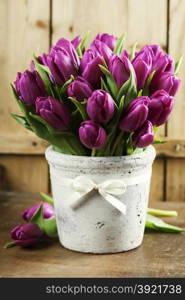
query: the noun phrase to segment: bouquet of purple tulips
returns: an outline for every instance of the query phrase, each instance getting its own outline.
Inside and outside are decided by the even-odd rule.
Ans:
[[[56,151],[67,154],[91,156],[122,156],[142,151],[152,143],[159,142],[154,136],[158,127],[166,122],[174,106],[174,97],[180,85],[180,79],[176,76],[180,67],[181,59],[175,63],[171,56],[163,52],[159,45],[147,45],[137,52],[135,44],[129,54],[123,47],[125,36],[118,37],[104,33],[96,36],[89,49],[85,50],[85,43],[87,36],[82,39],[79,35],[72,41],[62,38],[51,48],[50,53],[38,57],[34,57],[30,69],[18,74],[13,88],[14,94],[24,116],[12,114],[17,121],[43,139],[51,143]]]

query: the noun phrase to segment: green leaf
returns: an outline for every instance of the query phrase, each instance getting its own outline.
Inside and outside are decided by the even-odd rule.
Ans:
[[[122,86],[119,90],[118,94],[117,95],[117,103],[124,94],[125,96],[125,106],[132,100],[137,97],[137,93],[136,84],[135,80],[134,71],[132,67],[132,65],[130,71],[130,76],[129,78]]]
[[[149,214],[161,216],[172,216],[176,217],[178,215],[177,212],[178,211],[165,210],[150,208],[148,208],[147,211]]]
[[[171,225],[167,223],[166,223],[162,220],[149,214],[147,214],[145,226],[145,228],[152,229],[161,232],[165,232],[178,233],[184,231],[184,229],[177,226]]]
[[[174,74],[177,75],[180,69],[184,56],[181,56],[177,62],[175,64],[175,69]]]
[[[154,140],[153,144],[163,144],[167,142],[166,140],[162,140],[158,138],[154,138]]]
[[[60,92],[62,95],[66,93],[68,86],[74,81],[74,77],[75,76],[71,75],[69,80],[64,83],[60,90]]]
[[[106,85],[109,91],[112,95],[114,99],[116,99],[118,91],[118,88],[114,79],[112,75],[108,69],[104,66],[103,65],[99,65],[100,68],[103,73],[105,74],[107,82],[107,85]]]
[[[118,55],[122,53],[124,40],[125,40],[125,34],[122,34],[124,35],[120,35],[122,36],[117,40],[116,45],[113,52]]]
[[[43,210],[43,204],[41,203],[39,207],[35,213],[30,220],[30,223],[37,224],[42,231],[44,231],[44,225]]]
[[[143,89],[143,94],[144,96],[148,96],[149,92],[149,87],[152,80],[156,71],[154,70],[148,77],[147,81],[144,88]]]
[[[55,218],[52,218],[48,219],[44,219],[44,231],[46,235],[52,238],[56,237],[58,236],[57,229],[56,220]]]
[[[131,50],[130,58],[130,62],[131,61],[134,59],[137,46],[137,41],[133,46]]]
[[[53,198],[46,194],[42,192],[40,192],[40,194],[44,199],[45,201],[53,206],[54,205],[54,201]]]
[[[12,117],[27,129],[31,130],[32,132],[32,129],[28,123],[25,117],[21,116],[11,113]]]
[[[49,95],[54,96],[52,89],[51,83],[50,81],[47,72],[48,74],[48,69],[49,68],[45,67],[39,63],[36,57],[37,56],[33,56],[33,60],[35,65],[36,70],[39,74],[43,82],[45,87],[48,94]]]
[[[83,38],[79,44],[76,50],[77,50],[77,52],[80,58],[82,58],[83,54],[84,46],[85,48],[85,43],[90,33],[90,31],[87,32],[87,33]]]
[[[80,113],[82,117],[83,120],[87,120],[88,118],[85,107],[86,106],[82,104],[82,103],[75,99],[71,97],[68,98],[73,102],[73,103],[76,107]]]
[[[106,84],[103,78],[101,76],[101,89],[106,90],[104,91],[110,92],[109,89]]]
[[[142,89],[138,92],[137,97],[141,97],[143,94],[143,90]]]

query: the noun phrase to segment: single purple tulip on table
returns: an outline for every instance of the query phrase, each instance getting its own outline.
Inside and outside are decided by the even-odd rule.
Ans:
[[[162,72],[164,73],[156,74],[152,80],[150,86],[150,92],[152,93],[156,91],[157,90],[164,90],[171,96],[175,96],[179,88],[181,80],[178,77],[173,74],[169,72]]]
[[[113,51],[116,45],[116,42],[118,38],[113,35],[111,35],[106,33],[102,33],[104,34],[99,34],[96,36],[96,40],[99,40],[106,44],[109,48]]]
[[[110,59],[109,62],[109,69],[116,82],[116,83],[119,88],[129,79],[132,66],[131,62],[129,60],[125,55],[121,58],[114,54],[113,54]]]
[[[79,129],[79,136],[82,143],[84,145],[88,148],[91,149],[100,149],[104,147],[106,142],[107,137],[106,132],[103,127],[102,127],[93,121],[92,120],[88,120],[83,122],[82,122]]]
[[[40,97],[36,99],[36,113],[39,115],[50,124],[50,125],[59,130],[66,130],[69,128],[70,118],[71,120],[70,115],[67,109],[64,104],[52,97]]]
[[[143,125],[143,126],[136,130],[133,135],[132,138],[133,145],[140,148],[146,147],[153,143],[154,139],[153,128],[152,123],[150,121],[146,121]]]
[[[93,90],[90,84],[82,77],[79,76],[69,85],[68,90],[68,96],[77,99],[78,101],[82,101],[89,98],[91,95],[93,91]]]
[[[50,203],[44,202],[42,204],[43,211],[42,209],[43,213],[44,220],[45,219],[50,219],[55,217],[54,207],[49,204]],[[24,212],[23,210],[22,216],[24,220],[28,222],[31,219],[38,209],[40,205],[38,204],[34,205],[33,207],[29,208],[27,208]]]
[[[173,97],[169,95],[166,91],[162,90],[159,90],[150,96],[150,100],[148,106],[149,111],[148,115],[148,119],[153,125],[154,126],[159,126],[165,123],[167,120],[172,110],[174,105],[174,101]]]
[[[11,238],[14,240],[15,244],[24,247],[28,247],[37,244],[40,240],[43,235],[43,233],[40,229],[36,224],[28,224],[30,223],[22,225],[17,226],[11,230]]]
[[[93,121],[101,123],[103,122],[107,122],[113,117],[114,111],[114,101],[112,98],[109,93],[103,90],[95,90],[92,94],[87,103],[87,112],[89,116]]]
[[[120,129],[121,129],[128,132],[132,132],[136,130],[143,125],[143,124],[146,120],[148,116],[148,111],[149,97],[145,96],[134,99],[130,102],[127,106],[120,121]]]
[[[16,81],[14,82],[17,94],[24,103],[28,105],[34,105],[37,97],[46,95],[46,91],[45,90],[44,85],[39,75],[36,70],[32,71],[26,70],[26,71],[22,73],[18,72],[17,75]]]

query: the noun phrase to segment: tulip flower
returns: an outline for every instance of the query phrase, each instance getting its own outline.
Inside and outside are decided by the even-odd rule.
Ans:
[[[43,55],[40,59],[44,65],[48,66],[51,72],[53,80],[57,83],[61,85],[63,85],[70,77],[72,75],[76,77],[77,75],[77,71],[76,67],[73,62],[70,55],[69,54],[65,49],[56,47],[52,49],[51,54],[43,54]]]
[[[171,73],[169,72],[162,72],[164,73],[157,74],[154,77],[151,82],[150,87],[150,92],[152,93],[156,91],[157,90],[164,90],[171,96],[175,96],[175,95],[177,92],[180,85],[181,80],[177,77]]]
[[[130,72],[131,68],[133,68],[131,63],[127,57],[125,56],[122,57],[122,59],[116,55],[112,55],[109,62],[109,68],[115,80],[117,85],[119,88],[128,80],[130,76]]]
[[[35,224],[23,224],[25,225],[20,225],[15,227],[11,232],[11,238],[15,241],[16,245],[19,245],[23,247],[28,247],[33,245],[39,242],[43,234],[39,227]]]
[[[81,37],[80,36],[76,36],[71,42],[75,48],[76,49],[79,45],[81,41]]]
[[[104,34],[99,34],[96,36],[96,40],[99,40],[106,44],[109,48],[113,51],[116,45],[117,37],[113,36],[115,35],[110,35],[106,33],[102,33]]]
[[[132,132],[136,130],[141,127],[146,120],[148,116],[148,111],[149,97],[147,97],[143,96],[135,99],[128,104],[126,108],[120,121],[120,129],[121,129],[128,132]]]
[[[50,54],[53,56],[55,56],[55,52],[58,50],[65,50],[71,59],[72,62],[75,67],[78,68],[80,64],[80,60],[75,48],[73,44],[74,43],[77,43],[77,40],[73,40],[73,43],[71,42],[64,38],[62,38],[57,41],[57,42],[51,49]],[[78,38],[78,43],[80,37],[76,37]]]
[[[84,77],[93,87],[97,87],[100,83],[100,79],[103,75],[103,74],[99,66],[99,65],[103,65],[103,63],[102,58],[95,53],[92,49],[89,49],[85,51],[82,59],[81,62],[80,68],[82,73],[82,77]]]
[[[16,81],[14,82],[17,94],[24,103],[28,105],[34,105],[37,97],[46,95],[46,91],[45,90],[44,85],[37,71],[32,71],[26,70],[26,71],[22,73],[18,72],[17,75]]]
[[[152,123],[150,121],[146,121],[141,128],[137,129],[134,133],[132,137],[132,141],[134,146],[141,148],[146,147],[153,143],[154,139],[153,128]]]
[[[110,95],[106,91],[102,90],[95,90],[92,94],[87,103],[87,112],[89,116],[93,121],[98,122],[108,122],[112,117],[114,113],[114,101]]]
[[[106,132],[103,127],[102,127],[93,121],[92,120],[89,120],[82,122],[80,127],[79,130],[79,136],[82,143],[84,145],[88,148],[91,149],[99,149],[104,147],[106,142],[107,137]]]
[[[137,80],[137,87],[139,90],[144,88],[146,81],[148,77],[151,72],[152,68],[152,57],[150,51],[147,51],[147,48],[146,51],[142,51],[137,54],[132,62],[136,74]]]
[[[92,87],[91,86],[84,78],[79,76],[69,85],[68,90],[68,96],[72,97],[78,100],[79,101],[83,101],[84,99],[88,99],[91,95],[93,91]]]
[[[42,203],[42,207],[43,215],[44,219],[50,219],[54,217],[55,217],[54,207],[49,204],[50,203],[44,202]],[[29,208],[24,211],[23,210],[22,216],[24,220],[28,222],[33,216],[36,212],[40,206],[41,205],[37,204],[33,206],[34,207]]]
[[[67,109],[64,104],[52,97],[40,97],[36,99],[36,113],[39,115],[51,125],[55,128],[59,130],[67,130],[69,126],[70,120],[70,115]]]
[[[150,100],[148,106],[149,111],[148,116],[148,120],[151,121],[152,125],[157,126],[159,126],[163,124],[167,121],[168,117],[172,110],[174,105],[174,100],[172,96],[168,96],[170,95],[165,91],[163,90],[159,90],[154,93],[154,94],[150,96]]]
[[[104,58],[107,64],[108,64],[110,58],[112,54],[112,50],[103,42],[99,40],[96,40],[96,39],[92,42],[91,47],[91,48],[98,56],[99,54],[99,56]]]

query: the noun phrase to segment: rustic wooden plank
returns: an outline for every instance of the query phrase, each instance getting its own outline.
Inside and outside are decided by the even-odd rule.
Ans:
[[[147,233],[145,234],[142,246],[132,251],[109,255],[101,255],[85,254],[67,250],[60,246],[59,241],[51,241],[31,249],[25,249],[17,247],[11,248],[7,250],[3,249],[3,245],[9,241],[9,232],[12,227],[22,223],[21,213],[25,208],[33,205],[36,200],[40,201],[40,196],[30,195],[26,193],[18,194],[17,193],[0,193],[0,207],[1,215],[0,230],[1,234],[0,247],[1,266],[0,271],[0,277],[48,277],[52,278],[79,277],[91,277],[96,278],[105,277],[109,278],[140,277],[159,277],[163,278],[172,277],[185,277],[185,267],[183,263],[185,256],[184,247],[185,249],[185,234]],[[177,218],[166,218],[167,221],[180,226],[185,226],[185,207],[183,203],[160,202],[156,202],[151,205],[156,208],[176,210],[180,213]]]
[[[150,190],[149,203],[152,203],[156,201],[163,201],[164,199],[164,195],[162,191],[163,191],[164,185],[164,172],[163,163],[162,159],[156,159],[154,162],[152,171],[151,186]]]
[[[35,155],[44,154],[46,148],[49,144],[44,140],[41,139],[36,136],[24,135],[20,136],[16,135],[9,135],[7,136],[0,136],[0,153],[3,154],[30,154]]]
[[[48,166],[46,161],[43,156],[29,156],[23,155],[19,156],[13,155],[0,155],[0,163],[4,168],[4,184],[3,188],[6,190],[24,191],[31,192],[48,191]]]
[[[170,14],[169,19],[170,23],[169,34],[169,49],[172,56],[177,60],[185,51],[185,41],[183,37],[184,33],[185,19],[185,8],[184,1],[174,0],[170,0]],[[167,160],[167,189],[166,187],[167,194],[167,200],[174,201],[180,199],[181,201],[185,201],[185,179],[183,174],[185,167],[185,159],[177,160]],[[185,124],[184,120],[185,112],[185,104],[184,99],[185,89],[184,80],[185,82],[184,65],[184,61],[179,74],[182,79],[182,82],[180,90],[177,95],[175,101],[175,108],[171,118],[168,124],[168,138],[176,138],[185,139]]]

